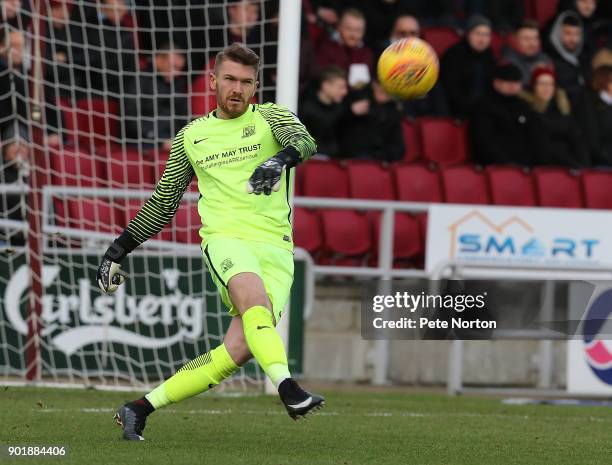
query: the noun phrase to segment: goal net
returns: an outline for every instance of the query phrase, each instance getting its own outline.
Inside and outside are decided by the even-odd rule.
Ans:
[[[171,225],[131,254],[123,266],[130,278],[114,295],[103,295],[94,281],[101,255],[150,195],[164,167],[172,137],[186,122],[215,108],[215,96],[208,86],[208,74],[220,49],[234,41],[244,42],[260,55],[262,62],[257,102],[274,99],[279,2],[271,0],[233,1],[154,1],[143,0],[69,1],[33,0],[29,2],[2,2],[0,61],[0,140],[2,147],[0,187],[0,379],[5,382],[39,381],[116,388],[144,388],[156,385],[188,361],[219,344],[230,320],[201,258],[196,183],[192,183]],[[240,390],[262,385],[263,376],[255,362],[250,362],[232,379]]]

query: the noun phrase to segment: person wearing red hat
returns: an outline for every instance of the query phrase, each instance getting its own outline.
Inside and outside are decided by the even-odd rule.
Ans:
[[[530,106],[535,113],[542,131],[543,145],[537,155],[536,164],[545,165],[560,165],[575,168],[581,168],[589,165],[588,153],[581,139],[581,133],[577,124],[572,115],[571,104],[565,91],[557,86],[557,77],[554,69],[550,67],[537,67],[532,74],[529,89],[519,94]]]

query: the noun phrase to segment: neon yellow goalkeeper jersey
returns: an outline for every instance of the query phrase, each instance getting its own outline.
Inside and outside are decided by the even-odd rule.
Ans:
[[[205,242],[215,235],[225,235],[273,244],[293,251],[289,198],[293,169],[283,170],[280,190],[269,195],[248,194],[246,190],[247,182],[257,166],[287,146],[292,146],[298,151],[303,162],[316,151],[315,142],[302,123],[287,108],[271,103],[259,105],[250,104],[245,114],[233,119],[218,119],[213,112],[191,122],[179,131],[174,140],[165,170],[152,196],[143,206],[127,228],[132,237],[140,244],[160,231],[175,214],[184,193],[195,174],[197,178],[200,195],[198,209],[202,222],[200,234]]]

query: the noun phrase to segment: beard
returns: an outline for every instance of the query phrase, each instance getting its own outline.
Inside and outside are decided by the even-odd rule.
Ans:
[[[219,107],[225,114],[231,118],[235,118],[240,116],[245,113],[248,106],[248,102],[243,97],[233,96],[228,96],[224,99],[217,90],[217,103]],[[233,97],[234,98],[240,99],[240,103],[232,101]]]

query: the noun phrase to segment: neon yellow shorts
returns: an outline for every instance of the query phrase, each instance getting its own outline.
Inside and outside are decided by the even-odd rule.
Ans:
[[[239,315],[238,309],[233,306],[230,299],[227,285],[232,277],[239,273],[246,272],[252,272],[258,275],[262,280],[269,298],[272,304],[274,317],[276,322],[280,321],[281,314],[287,302],[293,281],[294,265],[293,254],[288,250],[266,243],[249,241],[228,236],[215,236],[207,240],[202,246],[204,258],[212,278],[220,293],[223,302],[229,309],[230,315],[235,316]]]

